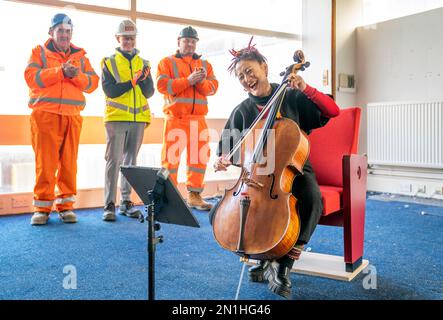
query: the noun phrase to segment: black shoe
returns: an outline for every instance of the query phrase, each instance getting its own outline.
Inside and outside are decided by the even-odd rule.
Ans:
[[[269,281],[268,287],[272,292],[277,294],[287,299],[290,299],[292,294],[292,284],[289,276],[290,274],[290,268],[286,266],[282,265],[275,261],[270,264],[270,266],[264,273],[265,278]]]
[[[264,275],[265,271],[269,268],[270,264],[270,260],[261,260],[258,265],[254,266],[253,266],[248,269],[249,279],[252,282],[264,282],[267,280],[266,279]]]

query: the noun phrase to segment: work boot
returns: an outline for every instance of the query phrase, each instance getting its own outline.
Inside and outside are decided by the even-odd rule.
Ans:
[[[115,211],[115,205],[113,202],[109,202],[104,208],[104,212],[102,218],[105,221],[114,221],[116,220]]]
[[[128,200],[123,200],[120,205],[119,208],[119,213],[122,215],[124,215],[131,218],[139,218],[140,214],[141,216],[141,211],[138,209],[134,207],[134,203],[132,201]]]
[[[249,276],[249,280],[252,282],[265,282],[266,280],[265,276],[264,275],[265,271],[269,268],[270,264],[271,264],[269,260],[260,260],[258,265],[253,266],[248,269]]]
[[[75,223],[77,222],[77,218],[75,213],[71,210],[67,210],[59,212],[59,215],[61,219],[64,223]]]
[[[209,203],[204,201],[201,196],[199,192],[189,191],[188,196],[187,203],[190,208],[194,208],[199,210],[208,211],[212,209],[212,204]]]
[[[32,217],[31,220],[31,225],[46,225],[49,218],[49,213],[41,212],[34,212]]]
[[[275,261],[273,261],[268,269],[264,273],[265,278],[269,281],[268,287],[272,292],[277,294],[287,299],[290,299],[292,294],[292,284],[290,278],[290,272],[291,268]]]

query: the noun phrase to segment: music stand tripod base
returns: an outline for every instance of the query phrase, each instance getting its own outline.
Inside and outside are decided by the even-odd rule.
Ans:
[[[178,190],[168,176],[168,173],[166,169],[135,166],[121,166],[121,171],[129,183],[143,202],[147,213],[148,227],[148,246],[149,268],[149,283],[148,296],[149,300],[155,300],[155,253],[157,244],[163,242],[163,236],[156,237],[155,232],[161,229],[159,222],[179,225],[193,227],[200,227],[198,222],[185,202]],[[140,220],[142,223],[145,218],[142,216]]]

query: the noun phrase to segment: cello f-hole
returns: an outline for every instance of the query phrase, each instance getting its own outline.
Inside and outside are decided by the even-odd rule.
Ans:
[[[235,195],[235,197],[239,195],[243,187],[244,183],[243,181],[242,181],[240,186],[237,191],[236,190],[233,194],[234,197]]]
[[[277,200],[278,196],[277,194],[274,195],[272,194],[273,192],[275,181],[275,175],[273,174],[269,174],[268,177],[272,177],[272,181],[269,194],[270,194],[271,199],[275,200],[276,198]]]

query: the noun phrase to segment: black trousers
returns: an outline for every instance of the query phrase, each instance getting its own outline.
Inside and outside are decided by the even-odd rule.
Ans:
[[[308,243],[320,219],[323,209],[321,194],[315,175],[309,161],[307,161],[303,170],[304,174],[297,176],[294,180],[292,187],[292,193],[297,199],[297,208],[300,218],[300,234],[296,244],[304,244]],[[285,256],[277,260],[279,263],[292,268],[293,260],[287,256]]]

